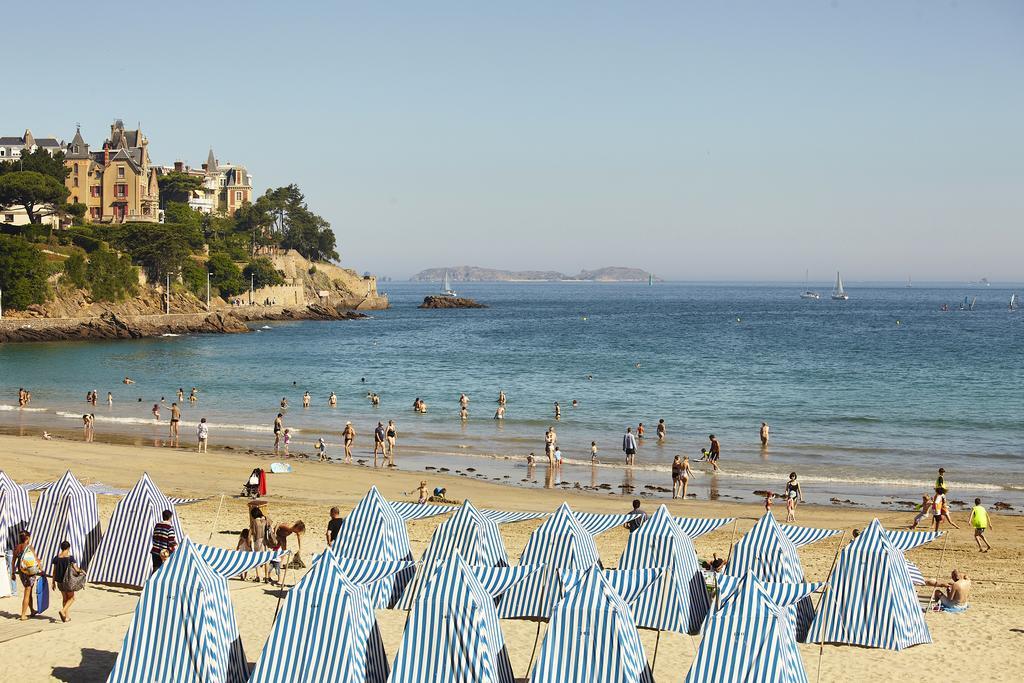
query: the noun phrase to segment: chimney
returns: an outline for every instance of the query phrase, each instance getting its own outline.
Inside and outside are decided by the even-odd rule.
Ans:
[[[175,161],[174,164],[174,171],[177,172],[183,172],[184,168],[184,166],[182,161]]]
[[[103,148],[104,156],[104,166],[109,165],[109,144],[105,143]]]

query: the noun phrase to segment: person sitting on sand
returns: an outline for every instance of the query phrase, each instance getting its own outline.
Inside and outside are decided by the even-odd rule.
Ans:
[[[926,580],[925,585],[937,587],[931,598],[944,609],[948,608],[961,609],[967,606],[971,591],[972,583],[967,574],[962,574],[955,567],[951,572],[951,582]]]
[[[915,517],[909,530],[916,530],[922,520],[924,520],[927,515],[932,508],[933,502],[931,497],[927,494],[923,494],[918,513]]]

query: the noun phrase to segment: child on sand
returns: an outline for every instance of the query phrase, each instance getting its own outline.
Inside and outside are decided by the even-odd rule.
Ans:
[[[428,496],[427,480],[421,480],[418,487],[413,491],[418,494],[418,498],[417,502],[420,504],[426,504]],[[408,495],[414,492],[405,492],[405,495]]]
[[[319,455],[319,460],[322,462],[328,460],[326,449],[326,444],[323,438],[321,436],[315,445],[315,449]]]
[[[207,448],[209,428],[205,417],[202,417],[197,428],[198,450],[199,453],[203,453],[207,452]]]
[[[770,513],[772,509],[773,503],[774,494],[770,491],[766,491],[764,504],[766,512]]]
[[[922,494],[922,500],[918,514],[915,517],[909,530],[916,530],[922,520],[924,520],[932,507],[932,498],[927,494]]]
[[[599,463],[597,455],[598,449],[596,441],[592,441],[591,446],[591,461],[593,465]]]
[[[796,521],[795,514],[796,502],[797,498],[793,495],[787,496],[787,515],[786,522],[791,523]]]
[[[290,428],[285,428],[284,431],[283,438],[284,454],[289,456],[289,448],[291,439]]]

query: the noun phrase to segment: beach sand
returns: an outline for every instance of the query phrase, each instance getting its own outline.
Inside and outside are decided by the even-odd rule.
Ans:
[[[956,565],[976,582],[971,607],[965,614],[930,613],[925,615],[935,643],[897,652],[827,645],[820,660],[821,681],[918,679],[938,675],[942,681],[1020,681],[1024,654],[1024,517],[993,515],[995,530],[988,534],[994,550],[986,555],[977,551],[965,513],[953,513],[962,530],[907,554],[929,578],[944,577]],[[0,435],[0,467],[19,483],[54,480],[69,467],[80,480],[130,489],[144,470],[167,495],[210,498],[178,510],[186,532],[196,541],[234,549],[238,532],[246,523],[246,500],[236,496],[252,467],[268,467],[270,459],[217,450],[202,456],[186,450],[101,444]],[[480,507],[514,510],[551,511],[564,500],[577,510],[618,513],[629,509],[630,496],[516,488],[459,476],[420,472],[386,471],[294,460],[291,474],[268,475],[270,514],[277,521],[305,520],[308,530],[302,547],[305,561],[323,549],[328,509],[337,504],[346,514],[374,483],[389,500],[415,500],[411,492],[421,479],[447,488],[452,499],[469,498]],[[53,603],[47,614],[24,623],[17,620],[20,601],[0,598],[0,680],[104,681],[114,661],[138,598],[138,591],[90,586],[79,595],[68,624],[59,623]],[[273,587],[231,580],[232,598],[247,657],[254,664],[271,627],[279,592]],[[913,515],[864,508],[804,505],[798,509],[798,524],[848,530],[864,527],[875,515],[890,529],[907,525]],[[672,501],[644,500],[647,511],[664,501],[675,515],[738,517],[738,534],[743,534],[764,511],[761,505],[698,501]],[[661,637],[654,679],[678,682],[689,666],[700,638],[668,634]],[[525,676],[537,627],[531,622],[507,621],[502,623],[515,675]],[[808,581],[825,580],[837,549],[837,539],[828,539],[799,550]],[[734,535],[731,525],[694,541],[699,557],[726,556]],[[395,657],[406,615],[398,611],[378,611],[388,657]],[[614,568],[626,541],[626,531],[617,528],[596,538],[605,566]],[[515,561],[538,521],[501,526],[510,557]],[[443,516],[407,524],[414,554],[422,552]],[[814,681],[819,669],[819,646],[799,646],[810,679]],[[119,497],[98,496],[104,526]],[[655,633],[642,631],[649,660],[653,654]],[[299,578],[290,571],[287,584]]]

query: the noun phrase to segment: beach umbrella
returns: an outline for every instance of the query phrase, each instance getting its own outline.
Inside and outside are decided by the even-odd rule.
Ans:
[[[876,518],[840,554],[829,580],[829,587],[810,628],[809,641],[816,642],[844,643],[867,647],[900,650],[914,645],[931,642],[931,637],[914,589],[912,576],[905,559]]]
[[[510,565],[497,523],[486,517],[467,500],[458,509],[452,517],[437,526],[425,551],[422,556],[414,577],[405,590],[400,606],[407,610],[411,608],[425,579],[432,576],[437,566],[456,553],[471,567],[497,567]]]
[[[770,583],[803,583],[804,574],[795,543],[776,521],[770,512],[766,512],[755,524],[753,528],[737,541],[725,569],[725,574],[735,577],[741,577],[748,572],[756,576],[760,581]],[[804,642],[814,612],[810,597],[788,605],[784,608],[788,621],[799,642]]]
[[[531,683],[651,683],[653,679],[631,611],[616,589],[605,579],[605,574],[596,565],[581,573],[578,581],[569,585],[566,594],[558,603],[551,616],[550,626],[543,640],[537,662],[530,675]]]
[[[384,498],[374,485],[348,515],[338,535],[330,549],[337,557],[359,560],[390,561],[412,561],[413,557],[404,520]],[[406,570],[385,578],[375,584],[373,589],[375,608],[392,608],[399,600],[407,583],[412,579],[415,570],[411,567]]]
[[[808,680],[786,612],[789,607],[806,599],[813,592],[823,587],[823,583],[764,583],[752,573],[746,573],[741,577],[718,575],[718,602],[707,618],[703,635],[694,660],[685,679],[687,683],[804,683]]]
[[[388,664],[375,614],[370,590],[350,580],[340,561],[333,553],[324,552],[314,559],[309,570],[290,590],[250,678],[250,683],[273,683],[279,681],[331,681],[339,683],[385,683],[388,673]],[[367,579],[378,580],[406,568],[407,563],[396,562],[386,563],[359,561],[363,568],[349,562],[348,568]]]
[[[180,540],[183,536],[173,503],[156,486],[146,472],[136,484],[114,508],[104,536],[98,548],[90,568],[89,582],[142,588],[153,571],[151,552],[155,525],[162,520],[162,513],[167,509],[173,513],[170,522],[174,529],[176,538]]]
[[[577,516],[565,502],[531,534],[518,564],[544,567],[529,578],[506,592],[499,603],[499,613],[502,618],[548,619],[560,595],[560,588],[557,571],[571,570],[584,571],[600,563],[599,555],[591,532],[583,527]]]
[[[706,518],[676,517],[675,521],[691,540],[695,540],[697,538],[734,522],[736,518]]]
[[[153,681],[173,681],[177,683],[242,683],[248,679],[248,668],[225,578],[212,571],[187,537],[147,583],[137,604],[115,664],[108,678],[108,683],[137,683]]]
[[[101,540],[101,532],[95,493],[84,487],[68,470],[61,478],[42,491],[36,505],[29,527],[32,534],[32,544],[42,565],[48,568],[50,562],[59,552],[59,546],[64,541],[68,541],[79,566],[88,570],[93,556]]]
[[[666,506],[662,504],[648,521],[630,535],[618,564],[619,570],[658,568],[664,570],[661,589],[648,591],[631,605],[638,627],[693,634],[698,633],[710,607],[706,586],[692,541],[670,514]]]
[[[21,530],[28,528],[32,513],[31,504],[26,490],[15,483],[4,471],[0,470],[0,556],[12,551],[18,545],[18,535]]]
[[[456,550],[437,565],[426,581],[413,606],[389,679],[389,683],[513,683],[513,674],[495,606],[495,598],[537,571],[536,567],[470,567]]]

